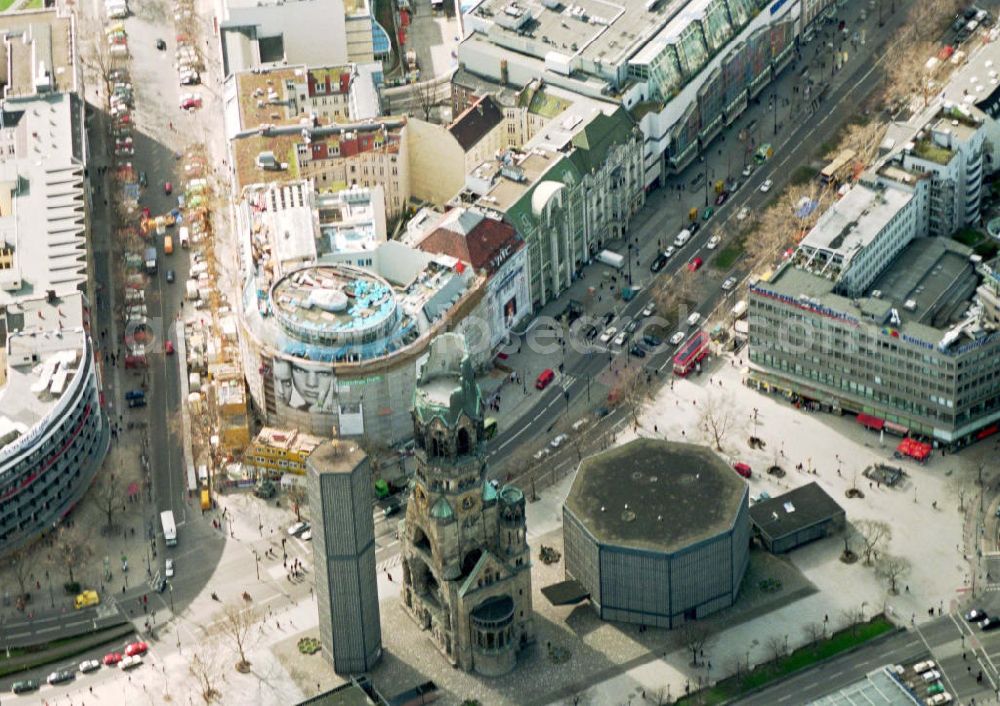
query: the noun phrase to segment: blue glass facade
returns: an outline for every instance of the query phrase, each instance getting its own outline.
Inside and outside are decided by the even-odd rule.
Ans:
[[[24,544],[41,532],[56,525],[82,496],[92,481],[108,450],[110,431],[105,415],[101,407],[92,349],[89,340],[81,364],[70,385],[56,406],[60,412],[43,420],[22,438],[30,441],[16,440],[0,451],[0,548],[8,550]]]

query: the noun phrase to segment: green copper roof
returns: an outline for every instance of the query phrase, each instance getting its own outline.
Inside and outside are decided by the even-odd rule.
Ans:
[[[489,481],[485,481],[483,485],[482,498],[483,502],[494,502],[497,498],[497,491]]]
[[[608,154],[613,147],[627,141],[636,125],[626,110],[619,107],[610,116],[600,112],[579,132],[572,138],[572,144],[577,148],[571,155],[580,170],[588,173],[591,169],[600,169],[607,159]]]
[[[454,512],[447,500],[443,497],[435,502],[431,509],[430,514],[431,517],[438,520],[449,520],[454,518]]]

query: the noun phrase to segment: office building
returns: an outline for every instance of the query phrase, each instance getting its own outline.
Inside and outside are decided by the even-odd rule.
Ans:
[[[631,113],[644,134],[644,186],[649,187],[669,173],[683,171],[705,147],[794,59],[801,3],[778,0],[668,0],[610,5],[584,0],[569,5],[488,0],[472,6],[463,16],[466,35],[458,49],[459,71],[454,78],[463,94],[483,94],[477,83],[484,78],[499,86],[524,86],[537,79],[579,94],[615,102]],[[811,3],[812,13],[828,11],[829,0]]]
[[[389,445],[404,441],[412,435],[410,412],[419,367],[433,336],[452,328],[479,307],[485,294],[485,276],[454,257],[418,251],[397,241],[379,242],[385,231],[376,227],[347,232],[322,226],[327,218],[322,207],[326,194],[316,202],[307,183],[257,185],[245,191],[237,209],[236,233],[239,242],[242,297],[239,308],[239,341],[250,398],[267,425],[295,429],[322,437],[363,435]]]
[[[748,505],[749,491],[746,482],[707,447],[652,439],[640,439],[583,460],[563,508],[563,525],[566,578],[576,581],[602,619],[671,629],[731,606],[736,600],[749,560],[751,529]]]
[[[296,429],[278,429],[265,426],[257,435],[250,446],[246,448],[243,454],[243,464],[257,477],[276,479],[287,473],[298,475],[306,475],[306,462],[309,456],[324,440],[320,437],[304,433]]]
[[[107,453],[111,433],[100,399],[100,373],[90,333],[93,283],[89,278],[88,199],[85,172],[88,158],[84,130],[84,104],[78,95],[80,70],[73,17],[53,10],[11,13],[0,17],[0,39],[5,58],[0,149],[5,156],[0,166],[0,405],[0,552],[24,545],[43,532],[57,526],[89,488]]]
[[[319,445],[307,459],[308,476],[307,487],[313,525],[312,540],[316,577],[316,596],[319,613],[319,632],[324,654],[331,661],[337,674],[356,674],[370,671],[380,658],[382,651],[381,632],[377,585],[372,497],[373,479],[367,455],[354,443],[335,439]]]
[[[484,431],[484,406],[462,335],[447,333],[436,337],[420,376],[414,400],[413,418],[417,465],[405,519],[399,524],[403,553],[403,602],[406,610],[453,666],[488,677],[509,673],[516,665],[518,653],[533,640],[530,552],[526,539],[524,494],[509,484],[499,490],[485,478]]]

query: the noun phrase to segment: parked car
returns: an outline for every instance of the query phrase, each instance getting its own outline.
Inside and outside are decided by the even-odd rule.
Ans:
[[[105,655],[102,661],[105,666],[114,666],[120,663],[123,657],[121,653],[117,652],[112,652]]]
[[[127,645],[125,649],[125,656],[131,656],[145,654],[148,649],[147,643],[141,641],[137,641]]]
[[[673,334],[670,339],[670,343],[673,345],[677,345],[683,341],[685,336],[685,332],[679,331]]]
[[[746,219],[750,214],[750,210],[748,206],[744,206],[739,209],[736,216],[738,221],[742,221]]]
[[[941,678],[941,674],[937,669],[933,669],[925,672],[921,675],[924,682],[927,683],[933,682],[938,680]]]
[[[651,272],[656,273],[660,272],[666,264],[668,259],[663,253],[659,253],[654,259],[650,266]]]
[[[633,319],[624,327],[623,331],[630,335],[634,333],[638,328],[639,324],[638,320]]]
[[[1000,628],[1000,618],[995,617],[991,617],[984,620],[979,623],[980,629],[983,631],[991,631]]]
[[[551,369],[546,369],[541,372],[536,380],[535,387],[539,390],[543,390],[554,380],[555,374]]]
[[[262,479],[254,488],[254,495],[261,498],[269,499],[274,497],[277,491],[275,484],[270,479]]]
[[[608,327],[600,337],[600,342],[607,343],[613,339],[616,335],[618,331],[616,327],[612,326]]]
[[[100,662],[95,659],[89,659],[91,660],[86,660],[80,663],[78,667],[80,672],[85,674],[100,669]]]
[[[668,259],[674,255],[676,251],[675,247],[671,245],[666,248],[663,252],[663,255]],[[689,226],[688,230],[693,233],[694,232]],[[695,223],[691,225],[696,225]]]
[[[128,656],[123,659],[120,665],[120,669],[127,671],[142,665],[143,661],[142,656],[137,654],[133,656]]]
[[[722,206],[726,201],[729,195],[727,191],[723,191],[718,194],[715,200],[715,206]]]
[[[752,163],[745,166],[743,170],[741,171],[741,175],[745,178],[750,176],[754,170],[754,166]]]
[[[641,313],[642,317],[646,318],[650,317],[654,313],[656,308],[655,303],[651,301],[644,307]]]
[[[556,449],[560,447],[569,437],[564,433],[556,436],[550,442],[550,448]]]
[[[49,674],[46,680],[49,685],[56,685],[71,681],[76,677],[73,672],[66,670],[58,670]]]
[[[945,691],[945,687],[941,681],[937,681],[930,685],[927,689],[927,694],[932,695],[942,693]]]
[[[647,354],[640,344],[635,344],[630,348],[629,353],[633,356],[639,358],[645,358]]]
[[[654,335],[650,334],[645,334],[642,338],[643,343],[647,346],[651,348],[656,348],[662,344],[662,339]]]
[[[933,695],[929,698],[926,701],[927,706],[941,706],[946,704],[950,704],[953,700],[952,696],[947,692],[943,692],[938,694]]]
[[[312,533],[310,528],[310,530],[306,530],[301,536],[302,541],[311,541],[312,537]]]
[[[768,178],[761,184],[760,188],[760,192],[765,193],[769,192],[769,191],[773,185],[773,179]]]
[[[540,460],[546,456],[550,453],[550,449],[548,447],[544,447],[537,451],[533,455],[534,460]]]
[[[37,690],[39,687],[38,681],[31,679],[22,680],[16,681],[12,684],[11,689],[14,694],[19,694]]]
[[[706,244],[706,248],[710,250],[714,249],[718,246],[721,241],[721,237],[718,235],[713,235]]]
[[[296,536],[300,534],[309,528],[309,524],[305,522],[300,522],[293,523],[287,530],[287,534],[290,536]]]
[[[175,271],[171,269],[167,269],[165,273],[166,283],[170,284],[174,283],[175,279]]]
[[[202,107],[202,99],[197,94],[189,93],[181,96],[179,105],[181,109],[188,110]]]
[[[936,667],[936,663],[932,660],[927,660],[914,664],[913,668],[915,672],[919,674],[927,671],[932,669]]]
[[[735,286],[737,282],[736,278],[731,276],[724,280],[721,286],[723,291],[728,291],[732,290]]]
[[[702,258],[698,257],[695,257],[688,263],[687,268],[689,271],[694,272],[698,270],[702,266],[703,262]]]
[[[709,206],[703,209],[702,214],[702,218],[704,221],[708,221],[714,213],[714,207]]]
[[[752,470],[750,465],[746,463],[742,462],[734,462],[732,465],[733,469],[741,476],[749,479],[752,475]]]
[[[164,575],[168,578],[172,578],[174,575],[174,563],[172,558],[168,558],[165,560],[165,564]]]
[[[145,171],[139,171],[139,183],[141,187],[145,188],[148,184],[147,176]],[[148,218],[149,214],[145,213],[146,217]],[[143,209],[146,210],[148,209]]]
[[[690,223],[687,227],[687,229],[692,236],[696,234],[700,229],[700,223],[696,221]]]

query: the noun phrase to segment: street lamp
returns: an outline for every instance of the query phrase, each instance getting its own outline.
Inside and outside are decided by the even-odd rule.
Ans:
[[[51,607],[54,608],[54,599],[51,580],[50,577],[49,572],[46,568],[45,575],[47,580],[50,597]]]
[[[627,246],[628,262],[628,281],[630,288],[633,282],[632,277],[632,254],[633,246],[630,242]]]
[[[255,559],[256,572],[258,582],[260,579],[259,567],[260,561],[259,555],[255,549],[251,549]]]

